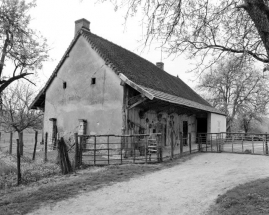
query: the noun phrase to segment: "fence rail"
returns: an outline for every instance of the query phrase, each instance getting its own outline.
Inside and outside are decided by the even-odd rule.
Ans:
[[[218,152],[237,153],[265,155],[268,155],[268,145],[269,135],[267,134],[251,133],[247,134],[241,133],[199,133],[197,136],[197,142],[199,143],[199,147],[200,151],[207,152]]]
[[[75,137],[76,153],[75,162],[78,167],[82,163],[90,165],[104,165],[117,164],[140,163],[150,163],[161,162],[165,159],[172,159],[175,157],[181,156],[185,154],[190,154],[198,151],[198,144],[191,144],[191,134],[187,135],[187,137],[180,136],[178,142],[171,142],[168,146],[164,144],[162,135],[161,133],[143,134],[121,135],[108,134],[106,135],[78,135],[76,132]]]

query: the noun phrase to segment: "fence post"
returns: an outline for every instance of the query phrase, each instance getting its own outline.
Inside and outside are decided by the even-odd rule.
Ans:
[[[10,132],[10,141],[9,154],[12,154],[12,143],[13,139],[12,141],[13,137],[13,132]]]
[[[18,138],[17,140],[17,185],[20,185],[21,181],[21,176],[20,161],[20,143]]]
[[[135,163],[135,155],[136,157],[135,148],[134,137],[132,134],[131,138],[130,138],[133,150],[133,163]]]
[[[174,146],[173,139],[173,135],[170,135],[171,139],[171,159],[173,159],[174,151]],[[171,132],[172,134],[172,131]]]
[[[75,164],[74,168],[75,170],[78,166],[79,168],[79,154],[78,139],[78,133],[74,133],[75,145]]]
[[[37,144],[38,132],[39,131],[35,131],[35,142],[34,147],[33,156],[32,160],[35,160],[36,148]]]
[[[192,150],[191,141],[191,133],[189,133],[189,145],[190,155]]]
[[[181,131],[179,135],[180,137],[180,156],[182,156],[183,150],[183,136]]]
[[[199,152],[203,151],[201,149],[200,138],[200,134],[198,134],[198,152]]]
[[[83,146],[83,138],[84,137],[80,136],[80,141],[78,149],[79,147],[79,154],[78,158],[79,160],[78,161],[79,165],[82,165],[82,160]]]
[[[147,159],[148,145],[148,136],[146,136],[145,150],[145,161],[147,165]]]
[[[94,165],[96,165],[96,136],[94,136]]]
[[[252,152],[254,155],[254,149],[253,136],[251,137],[252,147]]]
[[[265,152],[268,156],[268,150],[267,137],[267,133],[266,131],[265,138]]]
[[[108,165],[109,163],[109,134],[107,137],[107,141],[108,153]]]
[[[121,165],[122,163],[122,157],[123,145],[124,141],[125,141],[123,137],[121,137]]]
[[[211,152],[213,151],[212,148],[213,148],[212,144],[213,146],[212,139],[213,134],[211,134],[210,137],[210,148]]]
[[[48,134],[46,131],[45,136],[45,147],[44,158],[44,162],[47,162],[47,144],[48,138]]]
[[[244,138],[242,134],[242,136],[242,152],[244,152],[243,144]]]
[[[158,138],[159,145],[158,143],[159,147],[159,148],[160,152],[159,150],[160,156],[160,162],[163,162],[163,145],[162,138],[163,140],[162,135],[163,134],[157,136]]]

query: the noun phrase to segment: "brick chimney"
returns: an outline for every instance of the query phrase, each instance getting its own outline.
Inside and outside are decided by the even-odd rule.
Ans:
[[[162,62],[157,62],[156,65],[158,67],[163,70],[164,70],[164,63]]]
[[[82,28],[84,28],[90,30],[89,28],[90,24],[91,23],[87,20],[83,18],[81,19],[80,19],[76,21],[75,22],[75,35],[76,35],[78,31]]]

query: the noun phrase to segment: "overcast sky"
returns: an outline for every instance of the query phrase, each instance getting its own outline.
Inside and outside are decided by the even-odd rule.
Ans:
[[[115,12],[112,4],[108,2],[104,3],[96,3],[96,0],[37,0],[37,6],[31,12],[32,21],[31,26],[39,31],[48,39],[48,43],[51,49],[50,56],[53,60],[44,63],[44,67],[40,73],[41,80],[38,88],[41,88],[49,77],[66,50],[74,36],[74,22],[79,19],[84,18],[91,22],[90,26],[91,32],[92,32],[106,39],[131,51],[154,63],[155,63],[161,60],[161,50],[155,48],[159,45],[155,42],[151,47],[143,50],[142,40],[143,29],[140,24],[141,17],[136,17],[129,20],[126,27],[124,24],[124,10],[120,10]],[[185,82],[191,86],[196,84],[190,80],[195,80],[194,75],[186,72],[191,63],[182,57],[175,58],[171,57],[167,58],[163,53],[163,59],[165,70],[169,73],[175,76],[177,75]]]

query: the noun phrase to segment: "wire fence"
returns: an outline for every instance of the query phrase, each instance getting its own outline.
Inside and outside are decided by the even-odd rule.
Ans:
[[[19,139],[19,138],[17,133],[12,133],[12,142],[10,136],[11,138],[10,133],[1,132],[0,145],[0,149],[1,151],[10,153],[10,148],[11,150],[11,154],[15,155],[17,150],[17,145],[16,140]],[[35,133],[33,132],[24,132],[23,135],[23,155],[22,159],[29,160],[33,159],[33,155],[35,144]],[[45,152],[44,139],[42,142],[42,133],[38,132],[36,149],[35,158],[40,160],[45,158],[44,157]],[[57,157],[57,150],[52,150],[49,146],[47,156],[49,161],[55,161]]]

